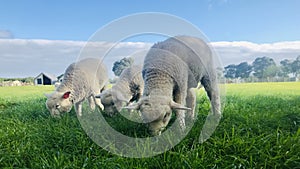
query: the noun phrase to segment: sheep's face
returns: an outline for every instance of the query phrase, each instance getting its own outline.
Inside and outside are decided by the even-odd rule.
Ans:
[[[106,90],[98,96],[96,96],[97,98],[99,97],[101,98],[101,102],[104,106],[104,110],[107,114],[112,115],[118,112],[122,109],[122,107],[126,102],[124,100],[120,99],[120,93],[110,90]]]
[[[149,130],[152,135],[160,135],[162,131],[166,128],[171,118],[172,111],[168,100],[158,99],[160,98],[154,99],[156,98],[152,98],[149,100],[144,100],[142,104],[140,105],[140,109],[139,109],[142,115],[143,121],[149,125]]]
[[[48,99],[47,98],[46,105],[47,109],[49,110],[52,116],[59,116],[60,114],[61,113],[66,112],[70,112],[73,104],[71,100],[70,99],[70,92],[60,93],[62,92],[54,92],[53,94],[47,95],[46,95]]]
[[[171,118],[173,108],[174,109],[187,110],[191,110],[191,109],[174,102],[173,100],[168,97],[162,96],[146,96],[139,100],[139,101],[140,102],[131,104],[124,108],[131,109],[135,109],[140,111],[144,122],[148,124],[150,132],[153,135],[160,135],[162,131],[166,128]]]
[[[101,100],[102,105],[103,103],[104,109],[104,110],[107,114],[112,115],[114,113],[114,109],[113,105],[114,105],[111,93],[111,90],[107,90],[105,91],[98,96],[96,96],[96,98],[100,98]]]
[[[122,93],[123,92],[121,92],[117,90],[112,90],[112,97],[113,105],[118,112],[120,112],[123,106],[127,105],[128,101],[128,99],[125,99],[125,98]]]

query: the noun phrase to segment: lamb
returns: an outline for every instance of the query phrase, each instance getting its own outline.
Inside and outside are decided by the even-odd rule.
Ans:
[[[87,58],[74,63],[69,65],[64,74],[64,78],[62,82],[56,89],[53,93],[49,94],[45,94],[47,98],[46,105],[52,116],[59,116],[63,112],[70,112],[73,104],[74,104],[76,112],[78,116],[82,116],[82,102],[87,98],[89,103],[90,108],[94,110],[96,105],[103,109],[103,106],[100,99],[97,99],[93,96],[100,94],[100,92],[104,90],[106,85],[108,82],[108,77],[105,65],[103,65],[99,59],[93,58]]]
[[[203,41],[201,39],[189,36],[176,36],[159,43],[154,44],[148,52],[145,58],[142,74],[144,81],[144,92],[142,98],[136,103],[131,104],[124,108],[131,109],[135,109],[140,110],[144,122],[149,124],[149,129],[152,135],[160,135],[162,131],[166,128],[171,118],[172,110],[174,110],[181,129],[183,132],[185,129],[185,111],[187,111],[190,118],[193,119],[196,105],[196,97],[194,89],[197,87],[199,82],[204,86],[211,103],[212,114],[216,117],[221,117],[220,106],[220,97],[217,83],[216,72],[213,67],[213,62],[212,53],[208,45]]]
[[[104,91],[99,95],[96,96],[96,98],[101,98],[102,103],[104,106],[104,111],[111,116],[120,111],[124,103],[127,105],[133,102],[138,101],[142,94],[144,86],[144,82],[142,76],[142,66],[136,65],[131,66],[131,67],[124,69],[118,80],[114,86],[110,89]]]

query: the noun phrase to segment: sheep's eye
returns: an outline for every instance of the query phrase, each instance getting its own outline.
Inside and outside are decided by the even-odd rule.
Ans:
[[[58,103],[56,106],[56,109],[60,108],[60,105]]]
[[[165,122],[167,117],[169,116],[169,113],[166,113],[163,118],[164,123]]]
[[[167,112],[164,116],[164,120],[167,116]]]

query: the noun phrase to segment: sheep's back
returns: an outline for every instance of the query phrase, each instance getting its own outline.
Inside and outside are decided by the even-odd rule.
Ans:
[[[66,70],[64,74],[64,78],[62,84],[56,89],[59,91],[64,91],[65,89],[76,90],[87,90],[92,88],[96,88],[101,84],[105,83],[108,79],[106,69],[104,65],[100,62],[100,60],[92,58],[88,58],[69,65]]]
[[[103,64],[101,60],[94,58],[89,58],[82,60],[76,63],[76,69],[78,69],[85,74],[86,81],[87,80],[91,82],[95,82],[102,83],[108,79],[107,72],[105,65]]]
[[[125,81],[129,83],[127,84],[133,83],[131,84],[141,85],[141,86],[143,85],[143,81],[141,73],[142,73],[142,66],[138,65],[132,65],[131,67],[124,69],[121,75],[120,76],[119,80],[120,82]]]
[[[125,96],[131,97],[134,94],[139,93],[139,91],[144,87],[144,83],[141,73],[142,75],[142,66],[138,65],[133,65],[123,70],[118,80],[114,86],[111,88],[114,88],[112,89],[121,93]]]
[[[201,78],[210,71],[211,71],[208,65],[210,65],[212,61],[211,54],[209,47],[200,39],[186,36],[177,36],[179,37],[170,38],[162,42],[156,44],[151,48],[146,56],[144,63],[144,69],[154,69],[152,68],[160,69],[173,77],[179,84],[184,82],[188,77],[188,83],[190,87],[196,87]]]

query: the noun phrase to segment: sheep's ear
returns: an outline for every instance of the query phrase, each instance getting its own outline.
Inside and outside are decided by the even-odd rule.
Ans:
[[[69,97],[71,92],[69,91],[67,92],[65,92],[62,97],[64,99],[70,98]]]
[[[48,98],[50,98],[52,94],[48,93],[50,94],[44,93],[44,95]]]
[[[112,94],[111,95],[111,90],[109,89],[107,90],[105,90],[98,95],[95,96],[95,98],[101,98],[102,99],[106,97],[110,97]]]
[[[104,94],[104,93],[100,93],[102,94],[95,95],[95,98],[101,98],[99,99],[103,98]]]
[[[171,101],[170,105],[172,109],[186,110],[191,110],[191,108],[186,107],[173,101]]]
[[[135,110],[139,110],[141,103],[137,102],[138,103],[132,103],[127,106],[121,108],[124,109]]]
[[[131,103],[127,106],[122,108],[124,109],[135,110],[139,110],[141,105],[146,101],[146,103],[149,98],[148,96],[145,97],[144,95],[143,97],[138,100],[140,101],[133,103]]]

